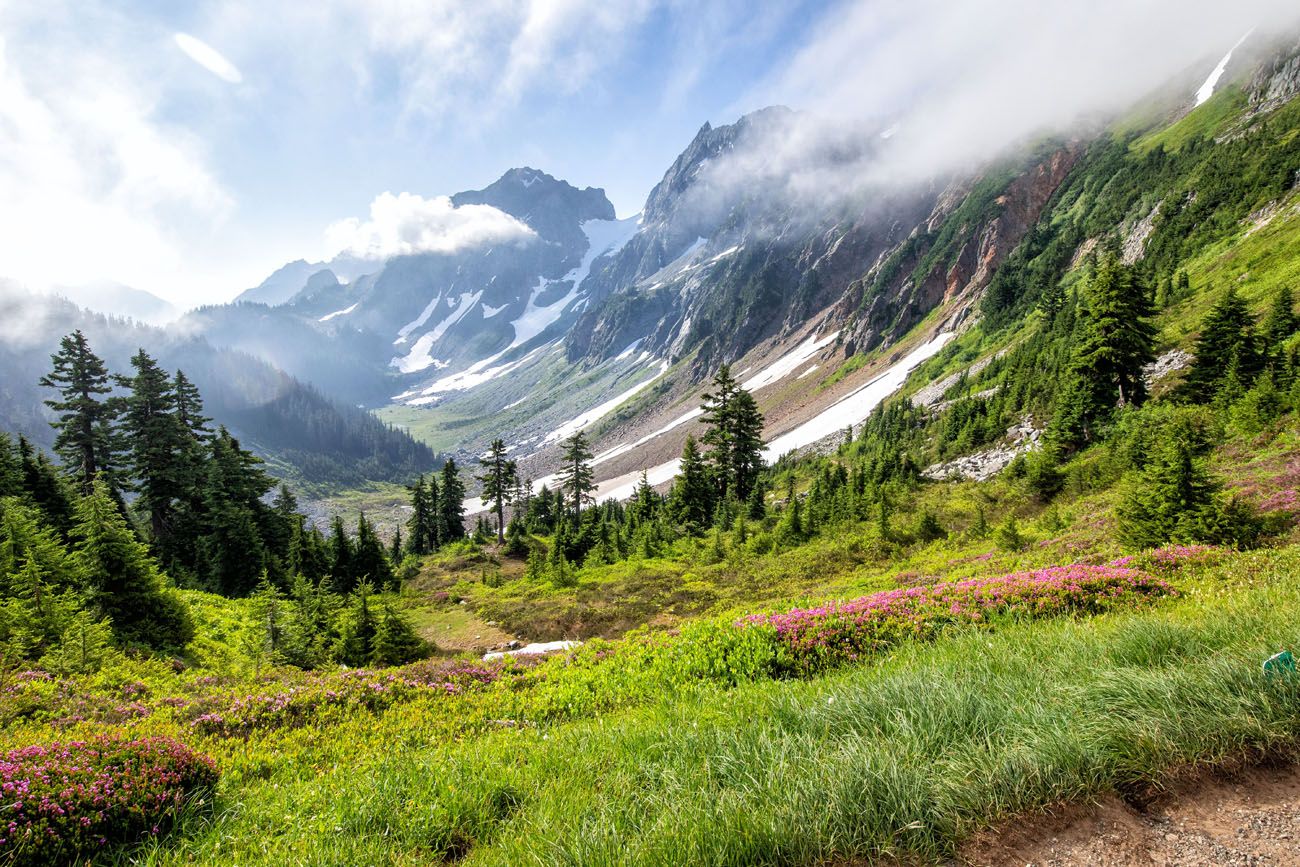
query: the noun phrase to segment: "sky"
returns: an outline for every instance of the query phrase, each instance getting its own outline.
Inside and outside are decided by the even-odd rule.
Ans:
[[[38,289],[107,279],[151,291],[181,305],[228,299],[291,259],[326,259],[342,245],[339,229],[406,201],[418,217],[447,206],[435,197],[485,186],[514,165],[539,168],[576,185],[604,187],[620,216],[636,214],[653,184],[706,120],[729,123],[781,57],[791,56],[828,4],[822,0],[769,3],[673,0],[324,0],[286,4],[241,0],[106,2],[102,0],[0,0],[0,237],[6,238],[0,273]]]
[[[816,200],[878,176],[919,177],[976,162],[1012,144],[1119,109],[1176,74],[1188,76],[1188,99],[1240,37],[1295,24],[1300,8],[1293,0],[649,0],[315,0],[309,3],[268,3],[263,0],[0,0],[0,275],[37,289],[109,279],[156,293],[181,306],[229,299],[292,259],[322,260],[338,252],[382,254],[526,237],[531,230],[499,212],[453,208],[445,195],[485,186],[513,166],[534,166],[579,186],[603,186],[621,217],[638,212],[649,190],[704,122],[729,123],[745,111],[780,102],[833,120],[833,133],[811,126],[714,167],[719,183],[748,183],[758,171],[789,179],[791,194]],[[807,157],[845,133],[845,125],[866,135],[896,132],[871,164],[827,167]]]

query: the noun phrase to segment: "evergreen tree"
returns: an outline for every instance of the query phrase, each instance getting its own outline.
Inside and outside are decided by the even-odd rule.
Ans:
[[[16,450],[7,434],[0,432],[0,498],[16,496],[23,492],[23,480],[22,463]]]
[[[186,376],[182,371],[178,370],[175,376],[173,389],[176,417],[195,440],[202,442],[207,440],[213,435],[208,426],[211,420],[203,415],[203,403],[199,390]]]
[[[205,484],[202,493],[202,514],[199,518],[201,530],[196,557],[196,570],[204,580],[225,595],[243,596],[253,591],[268,563],[268,554],[261,529],[267,522],[271,510],[260,501],[274,484],[261,468],[260,460],[242,448],[237,440],[222,427],[210,443]]]
[[[381,591],[388,589],[396,589],[395,577],[382,543],[363,512],[359,517],[355,543],[353,547],[350,566],[353,579],[357,581],[367,581]]]
[[[1067,403],[1061,408],[1072,417],[1069,425],[1055,425],[1056,442],[1066,446],[1077,446],[1092,439],[1096,421],[1106,418],[1117,404],[1139,405],[1147,398],[1142,367],[1154,360],[1154,326],[1149,322],[1153,312],[1144,287],[1136,280],[1133,270],[1123,265],[1114,254],[1109,254],[1100,261],[1089,283],[1089,301],[1070,369]]]
[[[694,437],[688,434],[683,449],[680,466],[670,497],[670,507],[673,519],[694,533],[707,525],[714,508],[714,490],[710,483],[708,467],[698,450]]]
[[[157,648],[181,648],[193,637],[193,625],[186,605],[174,591],[168,589],[145,547],[134,538],[103,481],[95,481],[91,490],[77,505],[76,534],[79,540],[75,555],[95,607],[108,618],[117,637],[123,644],[139,644]]]
[[[372,664],[380,666],[395,666],[404,665],[426,657],[430,649],[427,642],[419,637],[409,623],[396,609],[391,603],[385,602],[382,607],[382,612],[377,622],[370,660]]]
[[[1294,297],[1290,286],[1281,286],[1276,293],[1263,326],[1263,336],[1270,350],[1275,353],[1279,351],[1282,344],[1300,328],[1300,319],[1296,317]]]
[[[442,468],[437,500],[438,510],[438,544],[444,544],[464,538],[466,534],[464,523],[465,511],[464,507],[465,491],[463,484],[460,480],[458,470],[453,459],[449,457]]]
[[[345,594],[351,591],[356,585],[356,576],[353,563],[353,546],[341,516],[335,515],[331,521],[331,530],[328,544],[329,560],[329,572],[335,587]]]
[[[1244,300],[1232,288],[1207,314],[1194,347],[1194,360],[1186,375],[1183,391],[1193,401],[1207,403],[1213,399],[1232,365],[1236,365],[1235,373],[1242,381],[1251,382],[1262,367],[1258,336],[1255,329],[1255,322]]]
[[[404,549],[402,536],[400,528],[395,528],[394,533],[390,541],[388,553],[388,557],[391,565],[395,567],[402,562]]]
[[[504,507],[511,502],[517,480],[516,463],[506,458],[506,450],[503,440],[499,438],[492,441],[487,455],[479,459],[485,470],[484,474],[476,477],[482,484],[481,502],[485,505],[492,505],[497,519],[497,535],[498,543],[504,543]]]
[[[50,526],[63,536],[67,536],[72,527],[74,519],[73,495],[54,466],[42,452],[37,451],[25,437],[19,436],[18,448],[22,489],[41,512]]]
[[[59,417],[51,424],[57,431],[54,449],[77,481],[83,495],[90,496],[94,481],[102,475],[114,497],[116,492],[112,475],[115,461],[112,429],[113,407],[104,397],[112,391],[108,373],[103,361],[92,352],[83,333],[78,330],[62,339],[59,351],[51,356],[54,369],[40,379],[40,385],[58,390],[60,399],[44,401]]]
[[[727,494],[739,502],[745,502],[750,496],[765,465],[762,457],[763,445],[762,436],[765,420],[752,396],[741,388],[736,393],[730,413],[733,427],[731,465],[732,485]]]
[[[251,595],[249,608],[251,621],[246,649],[259,671],[263,664],[273,666],[282,664],[285,660],[285,653],[287,641],[284,599],[278,588],[263,574],[255,592]]]
[[[1190,437],[1169,433],[1163,440],[1155,457],[1141,475],[1129,480],[1117,511],[1119,536],[1126,545],[1138,549],[1155,547],[1170,541],[1192,541],[1198,539],[1207,512],[1213,508],[1219,488],[1194,452]]]
[[[561,490],[569,494],[571,500],[573,521],[577,524],[583,506],[592,502],[591,494],[595,489],[590,461],[593,456],[583,432],[579,431],[563,442],[564,451],[562,455]]]
[[[165,547],[173,530],[176,503],[185,493],[183,486],[186,479],[184,463],[189,432],[176,413],[176,403],[172,385],[167,374],[142,348],[131,360],[135,375],[115,377],[117,383],[129,392],[120,401],[121,430],[127,447],[127,468],[133,480],[132,488],[139,494],[134,506],[147,516],[150,536],[158,549]]]
[[[408,533],[408,546],[411,553],[420,556],[431,553],[438,545],[437,485],[433,479],[429,479],[427,485],[425,475],[420,475],[411,491],[412,514],[407,523]]]
[[[340,661],[347,665],[357,667],[370,663],[374,652],[374,643],[378,626],[371,604],[371,598],[375,590],[369,583],[362,581],[356,588],[352,596],[352,603],[340,635],[337,655]]]
[[[751,395],[738,385],[731,374],[729,365],[724,364],[714,376],[711,391],[703,396],[703,419],[708,428],[702,440],[710,448],[707,456],[712,472],[715,498],[720,501],[730,496],[741,502],[747,501],[763,465],[762,442],[763,417]]]

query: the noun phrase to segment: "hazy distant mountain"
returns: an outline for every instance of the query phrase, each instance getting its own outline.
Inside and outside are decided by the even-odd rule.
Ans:
[[[153,325],[161,325],[174,319],[181,313],[173,304],[151,293],[111,281],[100,281],[73,287],[63,286],[56,289],[56,293],[77,305],[107,315],[127,317]]]

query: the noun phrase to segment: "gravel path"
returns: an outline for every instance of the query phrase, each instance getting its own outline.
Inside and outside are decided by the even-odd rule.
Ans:
[[[1223,865],[1258,865],[1262,867],[1300,865],[1300,767],[1256,767],[1228,776],[1217,776],[1180,786],[1139,809],[1112,795],[1095,806],[1065,809],[1049,816],[1012,823],[980,836],[964,848],[956,864],[996,867],[1047,867],[1161,865],[1172,867],[1219,867]]]

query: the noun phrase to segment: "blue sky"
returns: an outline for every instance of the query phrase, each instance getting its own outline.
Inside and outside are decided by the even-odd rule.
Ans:
[[[580,185],[603,186],[622,216],[638,210],[652,185],[705,121],[726,124],[747,111],[777,102],[810,112],[795,138],[767,143],[716,173],[742,184],[758,170],[789,178],[791,193],[818,201],[860,185],[968,171],[1008,146],[1103,119],[1176,76],[1189,75],[1187,98],[1241,36],[1297,24],[1296,0],[578,0],[197,0],[0,0],[0,275],[37,289],[110,278],[185,304],[229,299],[290,259],[327,259],[351,225],[378,248],[400,248],[403,234],[469,236],[508,230],[496,215],[455,213],[441,196],[488,184],[511,166],[530,165]],[[889,125],[895,133],[866,164],[828,172],[804,160],[821,133],[875,135]]]
[[[27,261],[2,273],[33,284],[114,278],[182,302],[227,298],[290,258],[326,256],[325,228],[335,220],[366,216],[370,201],[385,191],[433,196],[484,186],[512,166],[533,165],[580,186],[603,186],[621,216],[637,212],[647,192],[704,121],[724,123],[765,102],[765,84],[828,10],[829,1],[695,3],[678,0],[486,0],[444,3],[413,0],[323,0],[309,4],[272,4],[243,0],[186,3],[82,1],[10,4],[0,0],[0,95],[17,94],[7,120],[29,139],[0,143],[0,188],[14,188],[7,207],[14,230],[29,232]]]

